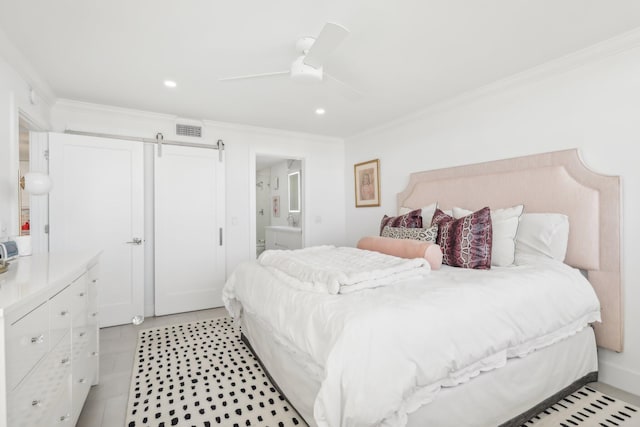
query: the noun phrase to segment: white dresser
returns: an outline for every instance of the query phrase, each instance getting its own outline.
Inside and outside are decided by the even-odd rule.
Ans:
[[[0,275],[0,427],[75,426],[90,387],[98,381],[98,340],[97,305],[98,255],[76,254],[42,254],[19,258],[12,262],[7,272]]]

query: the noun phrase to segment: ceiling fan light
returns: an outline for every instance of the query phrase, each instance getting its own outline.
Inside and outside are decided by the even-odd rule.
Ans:
[[[317,108],[315,111],[316,114],[319,115],[324,115],[326,111],[325,110],[324,108]]]
[[[321,82],[323,79],[323,67],[317,68],[317,69],[308,65],[304,64],[304,56],[300,56],[292,63],[291,70],[291,78],[297,81],[306,82]]]
[[[175,88],[177,85],[178,84],[174,81],[170,80],[165,80],[164,83],[165,86],[169,88]]]

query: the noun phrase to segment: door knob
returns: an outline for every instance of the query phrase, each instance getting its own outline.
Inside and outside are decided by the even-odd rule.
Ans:
[[[142,243],[142,239],[140,238],[135,237],[131,240],[133,241],[124,242],[128,244],[141,245]]]

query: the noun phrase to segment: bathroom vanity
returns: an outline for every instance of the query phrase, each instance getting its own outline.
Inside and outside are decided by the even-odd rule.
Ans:
[[[265,243],[266,249],[298,249],[302,248],[302,230],[300,227],[282,226],[265,226]]]

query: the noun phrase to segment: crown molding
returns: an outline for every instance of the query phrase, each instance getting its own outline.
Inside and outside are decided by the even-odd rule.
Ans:
[[[55,108],[61,108],[76,109],[101,113],[126,115],[148,119],[167,120],[175,121],[179,116],[162,113],[153,112],[109,105],[74,100],[63,98],[59,98],[54,105]]]
[[[174,123],[179,120],[183,120],[189,123],[202,123],[205,128],[215,128],[221,130],[225,130],[243,132],[248,132],[262,135],[281,136],[285,136],[289,138],[299,138],[309,140],[314,140],[323,142],[344,143],[344,139],[313,134],[270,128],[226,122],[188,118],[175,115],[146,111],[114,106],[60,98],[55,103],[54,108],[89,111],[104,114],[115,114],[154,120],[167,121]]]
[[[608,58],[640,47],[640,28],[638,28],[606,40],[597,43],[593,45],[510,76],[430,105],[417,111],[366,130],[355,133],[350,136],[345,136],[345,140],[359,138],[412,122],[416,120],[447,111],[508,90],[545,80],[551,77],[560,75],[575,69],[599,62]]]
[[[209,120],[203,120],[204,126],[208,126],[231,131],[248,132],[261,135],[282,136],[293,138],[303,138],[307,140],[315,140],[321,142],[344,143],[344,138],[334,137],[323,135],[287,130],[283,129],[263,127],[229,122],[221,122]]]
[[[15,71],[18,75],[21,78],[33,89],[41,100],[50,107],[53,106],[56,100],[56,96],[54,92],[48,84],[38,73],[27,59],[15,46],[8,38],[0,27],[0,54]]]

